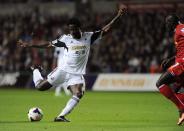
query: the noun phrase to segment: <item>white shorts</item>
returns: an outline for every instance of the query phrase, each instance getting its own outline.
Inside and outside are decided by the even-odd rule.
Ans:
[[[48,82],[55,87],[62,85],[66,86],[67,87],[73,85],[79,84],[83,84],[83,86],[85,85],[85,81],[83,75],[81,74],[74,74],[68,73],[64,71],[59,68],[55,68],[49,75],[48,73],[47,80]]]

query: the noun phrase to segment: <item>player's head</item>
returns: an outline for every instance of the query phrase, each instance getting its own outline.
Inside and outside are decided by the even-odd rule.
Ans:
[[[81,25],[80,21],[76,18],[71,18],[68,23],[68,27],[71,35],[75,38],[78,38],[78,40],[81,36],[81,30],[80,29]]]
[[[175,26],[179,24],[179,19],[177,15],[173,14],[172,15],[168,15],[166,18],[166,27],[167,29],[170,33],[175,31],[173,30],[177,27]]]

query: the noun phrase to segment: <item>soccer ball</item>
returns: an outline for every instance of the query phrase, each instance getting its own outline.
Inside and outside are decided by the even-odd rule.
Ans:
[[[28,113],[28,117],[29,121],[33,122],[34,121],[40,121],[43,117],[43,113],[41,109],[37,107],[34,107],[30,109]]]

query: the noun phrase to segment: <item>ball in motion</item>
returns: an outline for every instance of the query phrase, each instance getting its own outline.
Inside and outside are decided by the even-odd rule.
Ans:
[[[43,113],[41,109],[37,107],[34,107],[30,109],[28,113],[28,117],[29,121],[33,122],[36,121],[40,121],[43,117]]]

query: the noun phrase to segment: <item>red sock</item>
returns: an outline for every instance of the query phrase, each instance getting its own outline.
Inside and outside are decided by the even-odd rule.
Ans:
[[[176,95],[178,98],[179,99],[184,103],[184,93],[177,93]]]
[[[170,100],[176,105],[179,110],[184,110],[184,105],[181,100],[177,97],[170,87],[164,84],[165,85],[160,86],[159,90],[162,95],[163,95]]]

